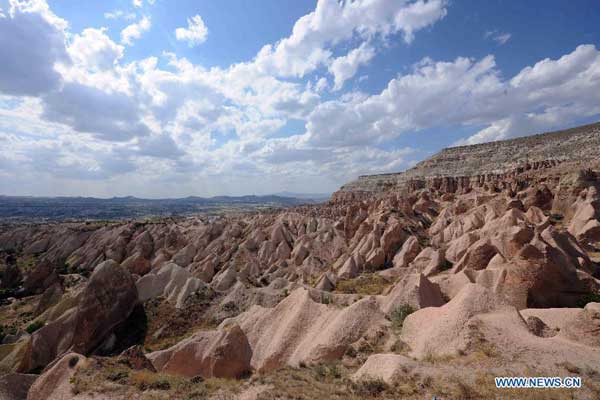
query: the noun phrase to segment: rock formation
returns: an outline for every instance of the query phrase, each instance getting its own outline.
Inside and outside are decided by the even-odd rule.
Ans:
[[[266,379],[310,367],[327,376],[323,365],[341,365],[353,384],[376,377],[393,386],[398,380],[419,375],[439,379],[456,370],[461,379],[475,379],[462,371],[480,364],[497,375],[518,375],[525,369],[551,377],[600,370],[599,328],[600,263],[600,125],[594,124],[569,130],[507,141],[447,149],[403,173],[362,177],[339,190],[328,203],[250,213],[107,223],[80,223],[0,225],[0,272],[2,340],[0,347],[0,371],[11,374],[0,378],[0,390],[19,373],[41,373],[29,392],[30,399],[66,396],[69,378],[79,373],[107,375],[106,364],[116,360],[122,370],[109,385],[123,389],[116,398],[137,398],[141,389],[121,376],[151,376],[164,390],[163,373],[200,381],[212,378],[244,379],[255,373]],[[418,394],[428,393],[429,385],[414,384]],[[590,386],[581,398],[592,398],[594,389]],[[74,356],[83,369],[69,365]]]

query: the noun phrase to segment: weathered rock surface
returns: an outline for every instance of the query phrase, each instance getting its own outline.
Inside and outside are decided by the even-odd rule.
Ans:
[[[0,399],[5,400],[23,400],[27,399],[27,395],[30,387],[38,376],[33,374],[27,374],[9,373],[0,375]]]
[[[256,306],[232,320],[225,320],[224,326],[235,323],[239,325],[246,335],[252,351],[251,366],[257,370],[268,371],[287,365],[297,366],[301,362],[312,363],[330,361],[341,358],[349,345],[356,341],[368,331],[386,323],[375,298],[365,298],[348,307],[340,309],[313,301],[306,289],[299,288],[294,291],[273,309]]]
[[[133,279],[128,271],[115,262],[111,260],[103,263],[96,268],[85,288],[77,298],[76,306],[67,310],[57,319],[48,323],[31,336],[19,367],[19,371],[27,371],[48,365],[52,360],[68,351],[72,351],[84,354],[88,354],[103,342],[112,331],[127,318],[138,303],[138,295]]]
[[[238,378],[251,371],[250,361],[253,354],[245,334],[236,324],[214,331],[206,331],[198,333],[168,349],[148,354],[148,357],[158,371],[192,377],[199,376],[206,378],[214,377],[223,378]]]
[[[45,400],[50,399],[63,400],[72,399],[74,396],[71,387],[70,379],[78,368],[86,367],[88,360],[83,355],[71,352],[64,355],[58,360],[46,369],[35,381],[32,385],[27,396],[27,400]]]

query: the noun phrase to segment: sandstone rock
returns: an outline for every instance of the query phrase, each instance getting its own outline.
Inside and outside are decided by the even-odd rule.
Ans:
[[[167,263],[156,274],[150,273],[138,279],[136,285],[140,301],[144,302],[152,298],[159,296],[165,296],[167,300],[177,308],[182,308],[186,300],[190,295],[207,286],[199,279],[194,277],[185,269],[173,263]]]
[[[71,352],[64,355],[58,360],[47,368],[35,381],[32,385],[27,396],[27,400],[45,400],[49,399],[64,400],[73,398],[73,394],[71,388],[70,378],[73,376],[77,369],[84,367],[88,364],[88,360],[83,355]]]
[[[153,365],[144,353],[143,349],[141,345],[135,345],[123,351],[119,356],[119,361],[125,364],[130,368],[136,370],[141,370],[146,369],[156,373],[156,370]]]
[[[408,266],[418,255],[420,250],[420,246],[416,237],[411,236],[404,242],[399,252],[395,255],[393,259],[393,263],[394,267],[398,267],[403,268]]]
[[[500,307],[507,302],[501,297],[495,294],[488,289],[476,284],[467,284],[450,302],[440,307],[430,307],[419,310],[410,315],[404,320],[401,339],[411,347],[411,356],[422,359],[430,355],[440,356],[455,355],[462,351],[467,350],[470,345],[467,322],[474,316]]]
[[[352,279],[358,276],[360,272],[359,265],[356,260],[357,256],[350,256],[343,265],[338,272],[338,277],[341,279]]]
[[[25,400],[30,387],[39,375],[29,374],[8,373],[6,374],[0,374],[0,399],[5,400]]]
[[[367,361],[350,377],[354,381],[359,382],[363,380],[381,379],[388,384],[393,384],[399,379],[403,377],[406,373],[405,371],[414,367],[417,363],[406,356],[390,353],[386,354],[374,354],[368,357]]]
[[[490,261],[497,253],[497,249],[487,239],[481,239],[469,247],[461,259],[456,264],[453,269],[454,272],[458,272],[464,269],[478,270],[485,269]]]
[[[375,298],[365,298],[343,309],[318,303],[312,300],[308,291],[299,287],[272,309],[255,306],[246,312],[233,319],[224,321],[222,325],[226,326],[236,322],[246,334],[252,350],[251,366],[255,369],[265,371],[275,369],[286,365],[297,366],[300,361],[309,363],[331,361],[341,358],[348,346],[370,331],[386,323]]]
[[[444,302],[439,286],[431,282],[422,274],[410,274],[405,277],[393,287],[389,294],[383,297],[381,303],[381,308],[383,313],[387,314],[391,313],[394,309],[404,304],[409,304],[415,308],[436,307],[442,306]]]
[[[58,318],[33,333],[18,369],[23,372],[47,365],[56,357],[70,351],[87,354],[101,344],[119,324],[125,321],[138,303],[138,294],[131,275],[123,268],[110,259],[97,266],[88,283],[77,299],[76,306],[67,310]]]
[[[212,377],[225,378],[239,378],[251,370],[250,363],[252,355],[252,350],[244,333],[237,324],[214,331],[208,331],[200,332],[165,350],[154,352],[147,355],[158,371],[173,374],[178,374],[190,377],[199,376],[206,378]]]
[[[558,336],[560,337],[578,342],[594,348],[600,348],[600,303],[588,303],[572,320],[562,328]]]

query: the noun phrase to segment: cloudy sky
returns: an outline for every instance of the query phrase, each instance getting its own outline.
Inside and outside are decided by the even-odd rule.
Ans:
[[[400,171],[444,147],[520,136],[597,120],[600,114],[600,3],[596,0],[563,1],[367,0],[362,1],[238,0],[111,0],[105,1],[47,0],[0,0],[0,194],[168,197],[255,194],[279,192],[330,192],[361,174]]]

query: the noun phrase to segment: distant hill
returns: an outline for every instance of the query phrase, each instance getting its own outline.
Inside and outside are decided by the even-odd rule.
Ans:
[[[248,211],[266,208],[280,208],[316,202],[309,198],[298,198],[274,195],[261,196],[249,195],[247,196],[221,196],[206,198],[193,196],[184,198],[162,199],[143,199],[130,196],[124,197],[103,198],[83,197],[41,197],[19,196],[0,196],[0,220],[9,221],[32,221],[41,220],[57,221],[73,219],[111,220],[141,218],[146,217],[220,213],[227,211]]]
[[[278,196],[285,197],[300,199],[305,199],[317,201],[324,201],[328,200],[331,196],[331,194],[325,193],[298,193],[292,192],[285,191],[279,192],[274,194],[274,196]]]

